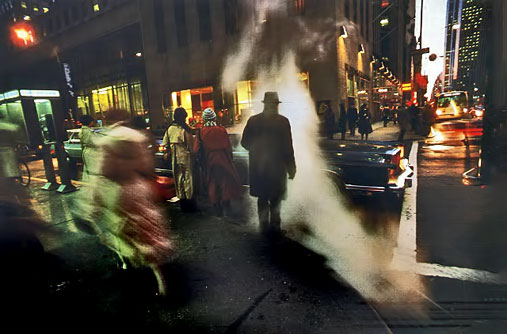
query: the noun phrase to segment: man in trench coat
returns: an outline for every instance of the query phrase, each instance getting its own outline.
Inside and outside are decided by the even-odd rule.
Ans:
[[[281,201],[285,199],[287,187],[287,177],[292,180],[295,176],[296,170],[290,123],[288,119],[278,113],[279,100],[277,92],[266,92],[263,100],[264,108],[262,113],[252,116],[248,121],[243,133],[241,144],[249,151],[249,166],[250,194],[258,199],[258,210],[261,232],[268,235],[279,234],[281,225]]]

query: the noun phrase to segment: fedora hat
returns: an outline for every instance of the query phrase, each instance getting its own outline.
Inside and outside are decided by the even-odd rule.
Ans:
[[[278,93],[276,92],[265,92],[264,99],[261,101],[264,103],[281,103],[280,99],[279,101]]]

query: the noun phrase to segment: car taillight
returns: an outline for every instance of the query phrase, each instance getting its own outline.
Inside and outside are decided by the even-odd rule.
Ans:
[[[391,162],[394,166],[400,166],[401,158],[401,151],[399,152],[395,155],[392,157]]]
[[[389,171],[389,183],[396,183],[397,181],[396,174],[396,170],[394,168],[390,168],[388,169]]]

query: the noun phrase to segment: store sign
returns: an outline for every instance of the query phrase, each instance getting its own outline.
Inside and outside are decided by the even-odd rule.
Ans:
[[[379,88],[378,91],[378,93],[384,93],[388,92],[388,89],[386,88]]]
[[[70,67],[68,63],[63,63],[63,66],[66,84],[68,91],[69,95],[72,97],[74,97],[75,96],[74,89],[72,82]]]
[[[22,97],[59,97],[60,95],[59,91],[55,90],[33,90],[21,89],[20,92]]]

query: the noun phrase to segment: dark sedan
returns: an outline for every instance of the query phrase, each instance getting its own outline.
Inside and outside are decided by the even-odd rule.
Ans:
[[[411,186],[413,170],[404,154],[404,147],[401,143],[389,142],[356,142],[350,141],[342,142],[334,140],[322,141],[320,146],[326,162],[326,170],[334,181],[338,183],[339,187],[353,196],[368,196],[378,194],[397,197],[401,196],[405,188]],[[230,134],[231,142],[233,146],[233,160],[243,183],[248,185],[248,153],[240,144],[240,134]]]
[[[404,147],[401,143],[387,142],[351,142],[326,141],[321,144],[322,153],[326,160],[329,173],[336,176],[344,189],[354,196],[359,196],[381,194],[389,196],[400,197],[406,187],[411,187],[412,183],[411,177],[413,173],[413,167],[409,165],[408,159],[404,155]]]

